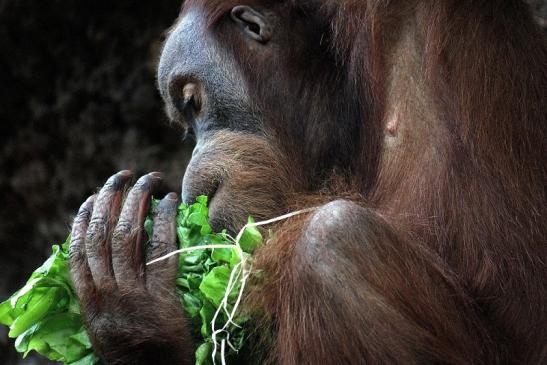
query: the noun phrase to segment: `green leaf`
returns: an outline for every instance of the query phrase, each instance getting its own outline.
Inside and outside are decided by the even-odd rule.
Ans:
[[[200,345],[197,349],[195,354],[196,360],[195,364],[198,365],[208,365],[212,364],[212,357],[211,359],[212,351],[213,347],[211,343],[207,342],[205,342]]]
[[[203,249],[195,249],[197,250],[190,251],[186,253],[184,253],[180,256],[180,260],[182,265],[195,265],[199,263],[203,263],[207,258],[207,254],[205,250]]]
[[[9,299],[7,299],[7,300],[1,303],[0,306],[0,323],[5,324],[3,325],[11,326],[14,320],[14,318],[12,315],[12,307]]]
[[[10,326],[10,336],[16,336],[15,347],[24,357],[30,351],[36,351],[50,359],[72,365],[92,365],[100,361],[93,352],[92,345],[83,325],[79,304],[70,275],[68,253],[70,242],[69,236],[62,245],[53,245],[51,256],[38,268],[32,274],[24,287],[16,292],[0,305],[0,323]],[[231,271],[241,260],[235,249],[199,249],[179,254],[176,292],[181,301],[181,305],[191,318],[193,332],[197,335],[201,333],[203,339],[196,352],[196,364],[211,364],[212,344],[211,321],[225,294]],[[178,244],[180,248],[217,244],[230,244],[226,231],[213,233],[208,222],[207,196],[199,196],[193,205],[179,204],[176,221]],[[261,243],[262,239],[259,230],[252,226],[244,231],[240,243],[246,257]],[[245,328],[229,326],[231,342],[237,350],[243,346],[246,333]],[[153,217],[158,202],[155,198],[151,203],[149,215],[145,221],[145,229],[150,237],[153,233]],[[234,305],[239,287],[238,281],[228,299],[228,308]],[[227,315],[221,311],[216,319],[218,329],[227,322]],[[249,318],[240,316],[234,319],[237,324],[243,326]],[[227,356],[236,359],[237,352],[227,347]],[[218,338],[225,338],[223,332]]]
[[[212,259],[218,263],[228,263],[231,261],[232,255],[238,255],[234,252],[233,252],[235,248],[234,249],[228,248],[216,248],[218,249],[213,249],[211,256]]]
[[[203,306],[199,312],[202,324],[201,329],[201,333],[204,338],[210,338],[212,333],[211,328],[211,323],[213,318],[216,311],[216,307],[209,301],[205,299]]]
[[[59,265],[58,259],[59,259],[60,252],[60,248],[57,244],[51,247],[53,252],[52,254],[40,267],[35,270],[34,275],[39,274],[43,275],[48,274],[51,270],[56,268],[56,265]]]
[[[208,217],[207,198],[208,197],[203,196],[199,196],[194,204],[190,205],[189,209],[191,214],[194,213],[198,213],[203,216],[207,218]]]
[[[190,235],[191,231],[189,228],[185,227],[179,225],[178,227],[177,225],[177,236],[179,244],[179,248],[185,248],[190,246]]]
[[[209,226],[207,218],[208,217],[202,213],[204,212],[198,211],[190,214],[187,220],[189,224],[191,224],[202,227],[203,226]],[[205,233],[201,232],[202,236],[203,235]]]
[[[206,224],[201,226],[200,234],[203,236],[207,235],[212,233],[212,230],[209,224]]]
[[[246,227],[241,237],[240,238],[239,243],[243,251],[248,253],[252,253],[262,242],[262,236],[260,232],[255,225],[251,227]],[[254,223],[254,219],[250,216],[248,219],[248,224]]]
[[[199,288],[202,293],[217,307],[219,306],[221,301],[225,294],[231,271],[228,267],[224,266],[219,266],[212,269],[210,273],[205,276]]]
[[[70,338],[78,342],[83,345],[86,349],[91,349],[92,345],[89,337],[84,327],[81,327],[81,330],[75,334],[70,336]]]
[[[70,365],[92,365],[96,364],[99,360],[99,359],[94,353],[90,353],[84,357],[74,362],[67,364]]]
[[[24,305],[21,303],[26,303],[34,293],[33,294],[33,290],[36,284],[42,279],[36,277],[31,279],[26,283],[24,287],[20,289],[12,295],[9,299],[12,308],[20,308]]]
[[[145,222],[144,223],[144,229],[146,233],[149,240],[151,240],[153,236],[153,220],[150,218],[146,218]]]
[[[22,334],[16,338],[15,343],[15,347],[18,352],[24,353],[26,354],[28,349],[28,345],[36,329],[37,325],[34,325],[34,326],[30,328]]]
[[[198,315],[202,307],[202,303],[200,299],[194,295],[193,295],[189,293],[184,293],[182,298],[183,306],[186,311],[189,315],[190,317],[194,317]]]
[[[208,197],[204,195],[201,195],[196,198],[196,202],[200,204],[205,207],[207,207],[208,199]]]
[[[189,290],[190,289],[188,281],[186,278],[177,278],[176,281],[176,285],[184,288]]]
[[[191,273],[190,272],[187,276],[188,285],[190,290],[192,291],[199,290],[199,288],[203,280],[203,274]]]
[[[69,250],[69,248],[71,241],[71,236],[69,235],[65,240],[61,247],[64,252],[68,254]]]
[[[149,239],[152,239],[153,233],[153,220],[155,216],[157,207],[160,201],[160,200],[152,198],[150,203],[149,214],[144,223],[144,229]]]
[[[56,305],[57,301],[57,294],[60,290],[57,288],[53,288],[42,295],[39,299],[30,302],[27,310],[16,318],[10,328],[9,337],[13,338],[18,336],[45,317],[50,309]]]
[[[82,343],[82,337],[74,339],[74,334],[78,334],[82,329],[83,324],[80,316],[69,313],[60,313],[48,317],[38,324],[28,345],[27,351],[34,350],[41,352],[46,345],[60,356],[59,360],[70,362],[76,361],[88,353],[90,346],[89,341]]]
[[[203,264],[198,264],[194,265],[181,265],[180,264],[179,269],[185,272],[189,272],[200,273],[204,272],[204,269]]]

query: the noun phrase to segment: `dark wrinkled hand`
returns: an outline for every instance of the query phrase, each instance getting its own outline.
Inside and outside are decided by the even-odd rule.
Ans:
[[[70,252],[71,273],[93,345],[98,354],[109,364],[176,364],[191,363],[193,352],[182,308],[175,292],[175,280],[178,260],[177,256],[146,267],[146,263],[175,249],[177,196],[173,193],[168,194],[160,203],[154,221],[153,237],[149,244],[143,225],[148,212],[151,195],[162,181],[159,173],[151,173],[140,178],[123,199],[133,174],[128,171],[123,171],[111,177],[97,195],[89,198],[81,207],[73,225]]]

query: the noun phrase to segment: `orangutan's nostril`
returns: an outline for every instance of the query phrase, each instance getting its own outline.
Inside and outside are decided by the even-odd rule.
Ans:
[[[198,112],[201,108],[201,100],[199,88],[196,83],[189,83],[184,86],[183,91],[183,104],[186,108],[186,106],[190,106]]]
[[[183,141],[190,140],[194,142],[194,143],[196,142],[196,138],[194,130],[195,129],[191,126],[187,126],[184,130],[182,139]]]
[[[171,102],[171,107],[170,116],[172,120],[180,123],[186,128],[192,127],[203,107],[203,94],[201,86],[199,82],[193,80],[191,81],[184,77],[176,77],[170,82],[169,91]]]
[[[190,126],[196,118],[201,109],[201,93],[199,87],[196,83],[191,82],[184,85],[182,92],[182,97],[178,104],[178,108],[184,119]]]

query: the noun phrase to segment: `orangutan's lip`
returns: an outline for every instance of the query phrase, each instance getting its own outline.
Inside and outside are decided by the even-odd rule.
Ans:
[[[227,222],[229,222],[229,217],[225,216],[226,212],[226,208],[228,208],[230,204],[230,200],[223,200],[219,193],[223,186],[221,182],[220,184],[217,184],[215,189],[211,191],[211,195],[208,199],[209,217],[209,223],[214,231],[219,231],[226,230],[230,234],[234,234],[236,233],[227,226]]]
[[[212,184],[209,190],[198,190],[192,194],[185,193],[184,184],[181,193],[182,202],[188,205],[193,204],[198,196],[206,196],[208,199],[208,206],[210,206],[212,202],[220,188],[222,184],[222,180],[218,181],[220,182]]]
[[[222,184],[222,181],[218,182],[220,183],[215,184],[213,188],[210,191],[207,196],[208,198],[208,206],[210,207],[212,204],[214,199]]]

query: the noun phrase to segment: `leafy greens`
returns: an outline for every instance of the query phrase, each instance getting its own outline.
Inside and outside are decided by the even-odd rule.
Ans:
[[[262,241],[261,233],[254,227],[246,227],[238,242],[240,250],[226,232],[213,233],[208,221],[207,197],[200,195],[192,205],[179,204],[177,215],[177,239],[179,248],[186,251],[179,253],[179,264],[176,285],[177,294],[190,320],[193,331],[200,344],[196,351],[196,365],[212,364],[214,341],[224,340],[227,344],[226,359],[235,359],[245,340],[245,324],[249,318],[243,315],[235,316],[230,322],[228,314],[234,308],[242,283],[235,279],[225,304],[223,302],[231,276],[238,277],[244,274],[240,270],[242,257],[247,258]],[[99,359],[93,349],[83,324],[79,303],[69,272],[69,238],[61,245],[54,245],[52,255],[37,269],[33,272],[26,285],[0,304],[0,323],[10,327],[9,337],[16,338],[15,348],[25,356],[34,350],[50,359],[72,365],[94,365]],[[158,201],[152,200],[151,213],[144,224],[150,238],[152,233],[152,217]],[[198,248],[207,245],[234,245],[226,248]],[[230,331],[221,331],[213,334],[213,319],[217,328],[225,327]],[[216,352],[215,359],[220,362],[220,353]]]

